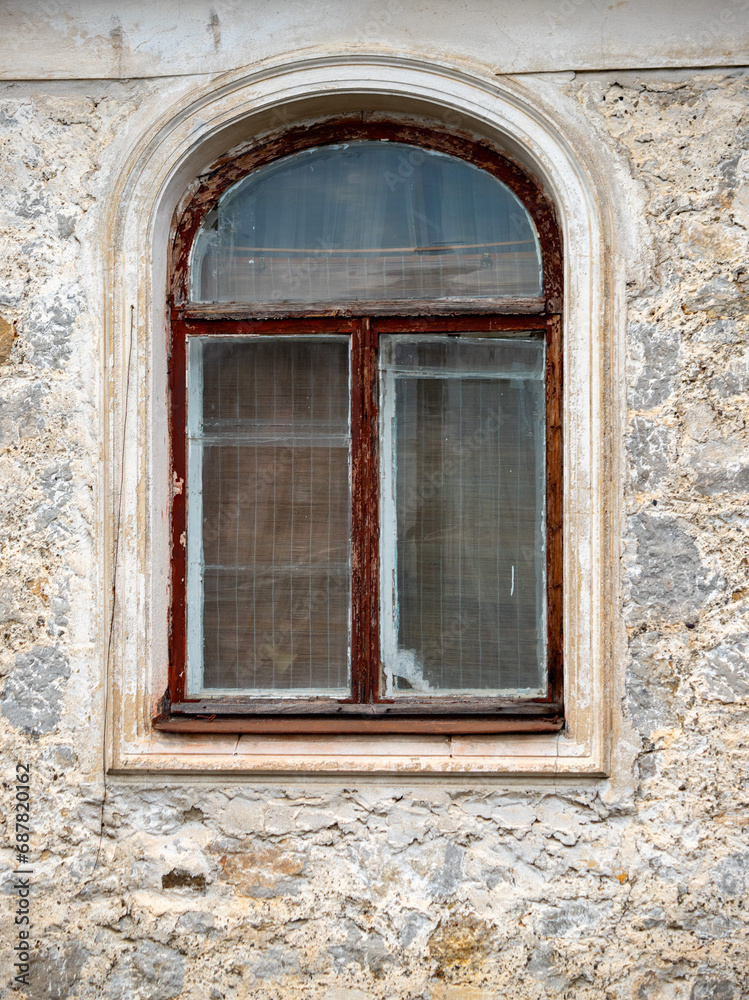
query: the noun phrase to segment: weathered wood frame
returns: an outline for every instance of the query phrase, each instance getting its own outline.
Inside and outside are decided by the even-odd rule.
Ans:
[[[185,695],[186,632],[185,581],[186,489],[175,490],[172,509],[172,589],[169,690],[153,727],[164,731],[216,733],[406,732],[443,734],[550,731],[563,726],[562,603],[562,278],[561,241],[552,204],[537,181],[487,142],[406,122],[377,123],[345,119],[288,131],[233,159],[220,161],[198,183],[176,225],[170,278],[172,449],[175,483],[187,483],[186,422],[187,340],[192,336],[270,336],[348,333],[352,339],[353,577],[352,581],[353,679],[351,699],[187,699]],[[546,697],[533,699],[444,698],[383,700],[379,696],[378,504],[379,500],[377,346],[379,333],[463,332],[537,331],[546,336],[547,564],[548,690]],[[374,137],[415,144],[460,156],[497,176],[520,197],[534,219],[543,252],[544,298],[415,301],[255,306],[234,303],[203,305],[188,302],[189,261],[192,244],[204,216],[227,188],[250,170],[281,155],[321,144]]]

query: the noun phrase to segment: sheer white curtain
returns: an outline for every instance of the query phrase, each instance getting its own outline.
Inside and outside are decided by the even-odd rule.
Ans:
[[[516,297],[542,294],[540,249],[533,224],[523,204],[505,185],[485,171],[452,156],[399,143],[359,141],[296,153],[257,169],[225,193],[198,236],[193,264],[193,297],[198,301],[277,302],[324,302],[463,297]]]
[[[194,338],[190,346],[190,379],[203,389],[189,415],[190,473],[188,506],[201,506],[201,515],[188,536],[188,591],[195,659],[203,664],[202,686],[208,689],[241,689],[276,693],[346,692],[348,684],[351,543],[349,473],[349,338],[254,339]]]
[[[544,340],[513,340],[382,337],[383,424],[387,425],[383,487],[384,520],[396,523],[396,539],[383,545],[383,658],[390,694],[421,692],[503,694],[542,693],[545,683],[545,437]]]

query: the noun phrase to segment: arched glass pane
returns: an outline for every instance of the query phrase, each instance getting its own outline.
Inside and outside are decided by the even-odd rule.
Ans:
[[[256,169],[224,193],[215,209],[206,218],[194,245],[191,280],[191,298],[197,302],[302,303],[455,298],[503,298],[532,297],[542,295],[542,267],[538,238],[530,216],[518,197],[497,178],[457,157],[401,143],[381,141],[356,141],[297,152]]]

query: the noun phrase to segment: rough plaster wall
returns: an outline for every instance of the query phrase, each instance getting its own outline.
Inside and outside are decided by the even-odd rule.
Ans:
[[[96,617],[98,556],[100,288],[94,238],[120,134],[139,110],[160,100],[159,84],[61,84],[45,89],[7,87],[0,105],[2,273],[0,340],[3,686],[0,702],[5,815],[14,760],[34,766],[34,997],[101,997],[128,1000],[321,997],[325,1000],[455,1000],[569,998],[617,1000],[739,1000],[749,994],[749,958],[745,906],[749,869],[747,768],[749,707],[748,392],[749,77],[741,75],[580,76],[559,86],[627,163],[643,197],[657,252],[644,284],[630,289],[628,351],[628,533],[622,544],[629,654],[624,710],[635,735],[635,763],[615,748],[617,782],[567,782],[559,787],[388,785],[351,781],[257,783],[111,779],[101,808],[101,624]],[[10,995],[10,949],[0,946],[0,996]],[[2,862],[13,865],[5,836]]]

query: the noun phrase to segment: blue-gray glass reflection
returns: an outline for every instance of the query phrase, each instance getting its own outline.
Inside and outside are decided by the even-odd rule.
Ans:
[[[351,542],[349,387],[349,346],[347,337],[288,338],[196,337],[190,340],[190,397],[188,409],[189,476],[188,487],[188,630],[189,690],[199,697],[246,691],[280,696],[348,693]]]
[[[191,296],[197,302],[298,303],[413,299],[535,297],[542,294],[541,254],[531,217],[513,191],[489,173],[456,157],[396,142],[356,141],[298,152],[256,169],[228,190],[205,221],[194,245]]]
[[[542,695],[546,684],[545,507],[545,435],[544,340],[381,337],[383,457],[383,524],[396,524],[396,532],[382,534],[382,646],[386,692],[390,695],[468,693],[496,696]]]

